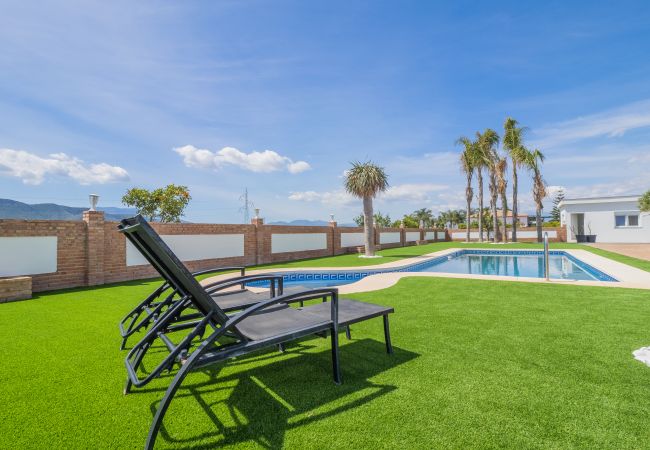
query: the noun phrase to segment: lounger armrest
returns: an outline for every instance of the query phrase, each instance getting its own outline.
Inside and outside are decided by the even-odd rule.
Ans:
[[[215,268],[194,272],[191,274],[195,277],[208,274],[215,273],[231,271],[240,271],[241,276],[245,275],[245,266],[230,266],[228,267],[223,267]]]
[[[231,278],[210,283],[206,285],[202,285],[206,292],[211,294],[240,284],[242,288],[248,283],[262,281],[271,281],[271,288],[272,292],[275,292],[276,281],[279,292],[282,292],[283,284],[283,279],[281,275],[267,274],[260,274],[258,275],[249,275]]]
[[[300,298],[303,300],[308,300],[322,298],[324,294],[332,297],[331,307],[332,313],[332,319],[335,329],[338,329],[338,288],[322,288],[308,291],[308,294],[301,292],[277,296],[263,302],[258,303],[231,317],[223,327],[224,331],[231,329],[246,318],[259,311],[279,303],[289,303],[295,299]]]

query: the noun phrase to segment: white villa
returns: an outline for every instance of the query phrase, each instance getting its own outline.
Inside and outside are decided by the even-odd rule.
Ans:
[[[591,198],[565,199],[559,204],[562,225],[566,225],[567,231],[567,241],[576,243],[577,235],[595,235],[596,242],[611,243],[650,243],[650,213],[641,213],[638,206],[639,195],[634,196],[599,197]]]

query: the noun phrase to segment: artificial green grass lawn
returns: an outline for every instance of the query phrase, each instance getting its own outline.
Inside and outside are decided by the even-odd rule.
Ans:
[[[641,448],[650,443],[650,368],[632,359],[631,351],[650,344],[650,291],[562,285],[436,278],[409,278],[384,291],[353,295],[354,298],[395,306],[391,324],[395,355],[385,354],[381,319],[352,326],[353,341],[341,337],[341,355],[344,384],[336,387],[331,380],[329,339],[313,338],[289,346],[285,354],[270,351],[189,375],[172,404],[157,443],[159,448],[280,448],[480,448],[491,447],[596,448]],[[165,377],[127,396],[121,395],[125,374],[117,324],[120,317],[158,284],[150,281],[38,295],[34,300],[0,305],[0,448],[142,448],[154,408],[171,378]]]

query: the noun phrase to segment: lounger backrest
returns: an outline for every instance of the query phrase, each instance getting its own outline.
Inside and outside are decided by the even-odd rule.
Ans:
[[[225,323],[228,319],[227,315],[218,306],[191,274],[185,266],[140,214],[134,217],[122,220],[119,229],[168,283],[176,289],[182,296],[187,296],[197,309],[205,314],[214,313],[220,323]]]

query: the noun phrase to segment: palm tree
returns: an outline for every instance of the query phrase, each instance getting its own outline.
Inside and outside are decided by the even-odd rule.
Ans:
[[[507,157],[500,158],[499,156],[495,164],[495,170],[497,189],[501,197],[502,209],[502,225],[503,229],[502,234],[502,241],[507,243],[507,212],[508,208],[507,203]]]
[[[347,192],[363,200],[364,229],[365,239],[365,257],[371,257],[375,255],[375,236],[373,224],[373,198],[378,194],[385,191],[388,187],[387,175],[382,167],[377,166],[370,161],[363,163],[357,161],[352,163],[352,168],[346,173],[345,188]]]
[[[512,214],[513,218],[512,229],[512,241],[517,243],[517,238],[516,234],[518,210],[517,205],[518,183],[517,172],[517,168],[522,167],[526,158],[528,151],[523,145],[523,136],[528,128],[519,126],[515,119],[509,117],[505,120],[504,129],[503,145],[511,158],[513,174],[512,183],[513,195]]]
[[[533,195],[536,206],[536,226],[538,242],[542,242],[542,219],[541,215],[543,207],[543,200],[547,195],[545,182],[541,174],[541,164],[545,159],[545,157],[541,151],[537,149],[527,153],[525,163],[528,169],[532,171],[533,175]]]
[[[458,226],[459,224],[464,222],[465,218],[462,211],[460,210],[452,210],[454,211],[450,211],[449,215],[451,222],[454,226],[454,228]]]
[[[479,242],[483,242],[483,213],[482,215],[483,207],[483,169],[488,167],[488,156],[485,151],[485,147],[483,144],[484,138],[480,132],[476,132],[476,139],[474,148],[475,156],[475,168],[477,173],[478,195],[478,207],[479,211],[478,218],[479,238]]]
[[[412,215],[419,223],[423,223],[424,227],[429,227],[433,221],[432,210],[425,208],[421,208],[421,209],[414,211]]]
[[[464,149],[460,156],[461,170],[465,174],[467,183],[465,191],[466,197],[466,218],[467,228],[466,241],[470,243],[471,203],[473,195],[472,180],[475,168],[475,162],[476,154],[475,150],[476,144],[466,137],[462,137],[457,140],[457,144],[463,145]]]
[[[477,132],[478,156],[482,166],[487,168],[489,173],[490,208],[492,217],[493,241],[497,242],[498,220],[496,212],[497,194],[495,166],[495,162],[498,158],[496,148],[500,139],[498,134],[493,130],[488,128],[481,134]],[[480,180],[479,182],[479,209],[483,211],[482,202],[482,188]],[[479,224],[482,225],[481,214],[479,217]],[[482,237],[482,228],[479,235]],[[479,176],[481,172],[479,167]]]

